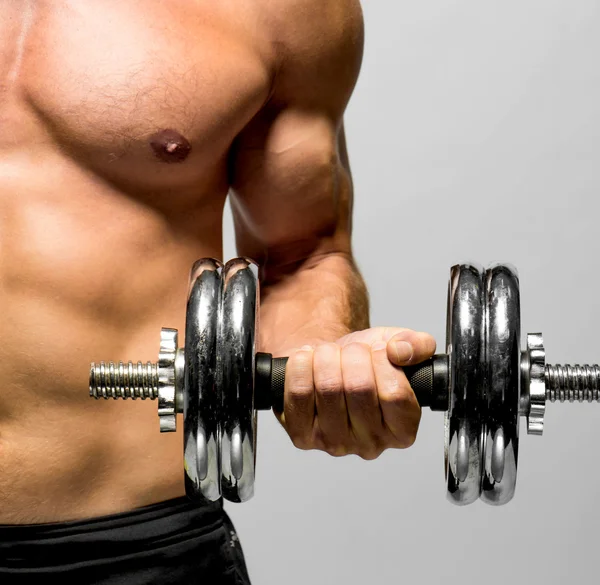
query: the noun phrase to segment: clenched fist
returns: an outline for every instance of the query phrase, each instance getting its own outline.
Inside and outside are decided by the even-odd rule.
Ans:
[[[428,334],[405,329],[380,327],[352,333],[341,338],[337,342],[304,347],[291,353],[286,368],[284,412],[280,414],[280,420],[297,448],[322,450],[334,456],[356,454],[365,459],[375,459],[387,448],[408,448],[415,441],[420,420],[421,409],[401,367],[420,363],[433,355],[436,348],[435,340]]]

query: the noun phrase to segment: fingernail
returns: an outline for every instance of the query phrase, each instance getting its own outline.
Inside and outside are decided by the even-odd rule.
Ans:
[[[311,351],[313,350],[312,346],[308,345],[304,345],[301,349],[301,350],[306,351]]]
[[[396,356],[398,362],[406,363],[410,362],[413,356],[414,352],[413,348],[411,344],[405,341],[397,341],[394,345]]]

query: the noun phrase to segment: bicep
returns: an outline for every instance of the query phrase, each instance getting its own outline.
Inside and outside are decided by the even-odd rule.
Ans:
[[[231,200],[236,232],[238,252],[262,263],[278,266],[296,263],[316,255],[336,253],[350,254],[352,186],[345,145],[343,126],[321,113],[288,109],[269,116],[258,116],[240,137],[233,154]]]

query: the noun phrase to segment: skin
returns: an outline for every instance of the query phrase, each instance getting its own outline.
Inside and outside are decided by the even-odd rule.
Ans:
[[[369,328],[367,294],[351,250],[352,185],[343,129],[343,114],[360,70],[363,36],[361,9],[356,0],[283,0],[170,2],[145,0],[91,2],[0,0],[0,382],[0,524],[67,521],[123,511],[184,494],[181,434],[160,435],[155,402],[90,401],[87,390],[90,361],[156,360],[160,327],[176,327],[183,335],[189,270],[198,257],[222,257],[222,210],[230,191],[239,254],[253,258],[262,266],[261,350],[289,357],[284,411],[279,418],[297,447],[372,459],[388,448],[405,448],[415,441],[421,411],[400,367],[428,358],[436,349],[431,335],[398,328]]]

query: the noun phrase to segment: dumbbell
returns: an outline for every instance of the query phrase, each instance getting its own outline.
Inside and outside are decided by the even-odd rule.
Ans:
[[[186,493],[193,501],[214,501],[222,496],[230,501],[243,502],[252,497],[254,490],[257,436],[257,411],[271,408],[282,411],[286,360],[257,352],[259,317],[259,282],[257,265],[247,258],[236,258],[224,265],[213,259],[201,259],[192,267],[186,315],[185,348],[178,348],[178,331],[162,328],[158,363],[91,363],[89,395],[95,398],[157,399],[161,432],[176,431],[176,414],[183,413],[183,444]],[[451,502],[463,506],[479,499],[491,505],[504,505],[512,499],[516,487],[520,417],[526,417],[528,434],[542,435],[546,401],[600,401],[600,368],[596,366],[546,365],[542,334],[527,334],[525,347],[521,351],[519,279],[515,267],[500,263],[487,269],[469,263],[452,266],[448,289],[446,352],[404,370],[421,406],[445,413],[445,461],[447,496]]]

